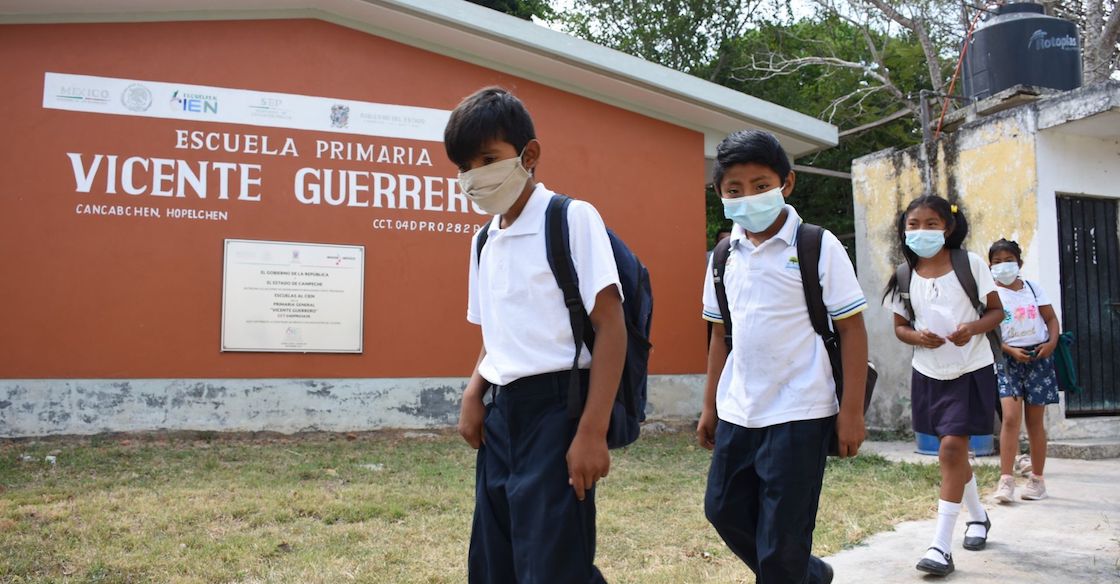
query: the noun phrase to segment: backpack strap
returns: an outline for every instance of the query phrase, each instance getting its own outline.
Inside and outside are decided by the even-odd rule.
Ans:
[[[480,266],[481,262],[481,254],[484,246],[488,239],[488,232],[491,223],[487,222],[479,232],[476,241],[476,266]]]
[[[712,262],[713,266],[713,281],[718,305],[725,330],[724,340],[729,353],[732,347],[732,324],[724,279],[726,271],[726,266],[730,253],[731,238],[729,237],[718,242],[713,250]]]
[[[980,299],[977,282],[973,273],[968,252],[963,249],[949,249],[952,266],[957,278],[972,302],[977,313],[981,315],[986,311],[986,299]],[[1004,360],[1004,356],[1001,346],[1002,342],[999,325],[995,329],[985,334],[989,342],[995,361],[1000,362]]]
[[[967,251],[963,249],[958,248],[949,250],[952,267],[959,281],[967,295],[970,299],[975,309],[979,312],[984,309],[984,304],[983,300],[979,298],[978,286],[974,275],[973,275],[969,256]]]
[[[1038,300],[1038,296],[1036,291],[1032,284],[1028,280],[1024,278],[1023,281],[1026,286],[1030,289],[1035,300],[1037,305]]]
[[[823,299],[823,290],[820,283],[819,266],[824,229],[819,226],[802,222],[797,231],[797,252],[798,262],[802,278],[802,283],[811,323],[817,334],[828,340],[835,335],[829,323],[829,315]]]
[[[568,404],[568,413],[571,418],[579,418],[583,410],[579,380],[579,363],[584,343],[588,346],[589,351],[593,349],[594,341],[594,330],[579,291],[578,276],[571,256],[567,210],[572,199],[562,195],[554,195],[549,201],[545,215],[545,236],[548,261],[557,283],[562,292],[569,316],[575,347],[575,354],[569,379]]]
[[[822,338],[833,372],[833,377],[836,384],[838,400],[842,389],[843,376],[839,334],[832,328],[830,318],[823,297],[823,289],[820,282],[819,265],[823,242],[824,228],[803,222],[798,226],[796,243],[798,263],[802,279],[802,285],[809,315],[814,331]]]
[[[912,324],[915,317],[910,295],[910,287],[912,276],[912,268],[908,262],[903,262],[897,266],[895,271],[897,284],[897,291]]]

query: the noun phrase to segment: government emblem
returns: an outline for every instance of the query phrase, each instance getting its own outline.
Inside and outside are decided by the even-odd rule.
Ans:
[[[139,112],[145,111],[151,106],[152,100],[152,94],[146,87],[140,84],[131,84],[122,91],[121,100],[123,106],[132,111]]]
[[[341,105],[332,105],[330,114],[331,126],[337,128],[347,128],[350,110],[349,106]]]

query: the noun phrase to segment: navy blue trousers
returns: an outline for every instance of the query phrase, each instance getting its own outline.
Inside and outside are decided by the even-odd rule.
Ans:
[[[495,399],[488,407],[484,428],[485,440],[477,455],[475,508],[468,561],[469,584],[605,584],[605,580],[593,563],[595,550],[595,512],[594,489],[588,490],[584,501],[578,501],[568,481],[566,455],[579,421],[570,417],[567,410],[568,371],[524,378],[498,389]],[[587,372],[583,371],[581,377],[583,393],[587,390]]]
[[[719,420],[705,499],[705,512],[708,519],[728,546],[755,573],[757,584],[815,584],[823,581],[823,562],[810,553],[829,440],[835,428],[835,416],[816,420],[795,421],[763,428],[747,428]]]

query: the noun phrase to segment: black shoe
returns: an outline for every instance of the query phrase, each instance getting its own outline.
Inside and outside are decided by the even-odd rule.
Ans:
[[[821,570],[822,584],[831,584],[834,578],[834,571],[831,565],[821,560]]]
[[[943,551],[935,547],[931,547],[927,549],[935,550],[943,555],[946,562],[944,564],[925,558],[921,559],[916,566],[917,570],[936,576],[943,577],[953,572],[955,568],[951,554]]]
[[[983,525],[985,528],[985,535],[982,537],[970,537],[966,535],[964,539],[963,546],[966,550],[975,551],[985,550],[987,537],[990,532],[991,525],[990,516],[986,515],[984,522],[976,521],[970,521],[966,523],[966,533],[967,535],[968,526],[973,525]]]

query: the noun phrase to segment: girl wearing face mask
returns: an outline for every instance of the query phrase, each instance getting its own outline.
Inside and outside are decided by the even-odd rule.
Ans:
[[[897,220],[897,234],[907,263],[891,278],[883,297],[891,299],[896,338],[914,347],[911,397],[913,430],[938,437],[941,478],[937,525],[933,540],[916,566],[921,571],[943,577],[955,569],[951,552],[952,536],[963,503],[969,515],[964,535],[964,549],[978,551],[985,547],[991,523],[980,499],[968,457],[970,435],[991,435],[997,392],[995,356],[985,334],[995,329],[1003,318],[1003,309],[992,275],[981,257],[960,249],[969,227],[960,209],[943,198],[930,195],[913,200]],[[953,256],[969,267],[984,313],[978,312],[953,265]],[[905,266],[910,269],[909,290],[900,289],[899,275]]]
[[[1019,446],[1021,422],[1025,415],[1031,455],[1019,458],[1019,470],[1029,477],[1021,495],[1022,500],[1039,500],[1047,497],[1043,474],[1047,444],[1044,422],[1045,405],[1058,403],[1058,386],[1053,356],[1059,337],[1059,324],[1052,306],[1038,283],[1022,279],[1018,273],[1022,263],[1020,246],[1016,242],[1000,239],[991,246],[988,254],[992,274],[996,281],[1005,313],[1001,331],[1006,361],[997,365],[999,392],[1003,414],[1000,438],[1001,477],[993,499],[1001,503],[1013,502],[1016,485],[1012,472]]]

